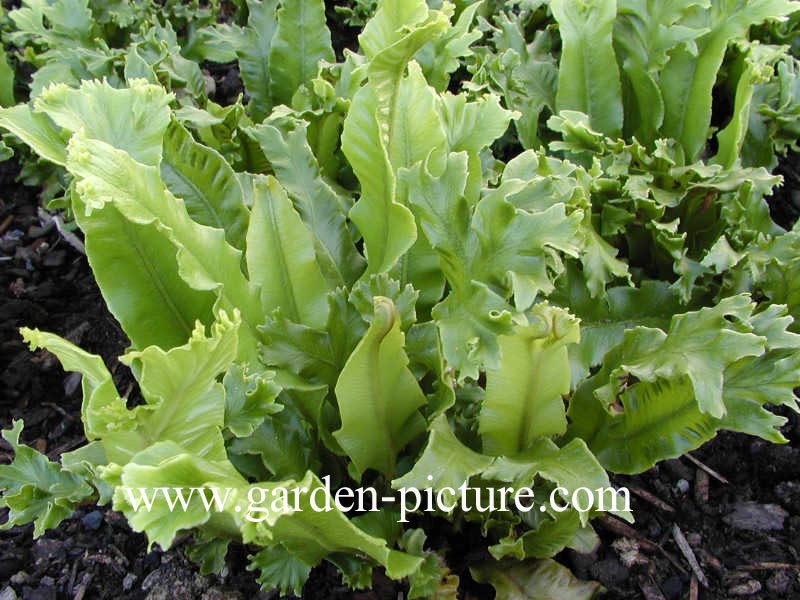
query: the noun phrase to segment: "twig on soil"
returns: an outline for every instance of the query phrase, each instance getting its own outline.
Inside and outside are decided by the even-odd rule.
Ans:
[[[677,571],[685,577],[690,575],[679,562],[679,561],[668,552],[660,545],[650,540],[623,522],[613,517],[603,516],[596,520],[610,532],[621,537],[627,537],[637,540],[641,549],[645,551],[649,551],[658,550],[673,566]]]
[[[53,223],[61,236],[67,243],[83,255],[85,255],[85,247],[82,241],[74,234],[66,229],[63,222],[60,217],[49,213],[40,208],[38,212],[38,216],[43,223]]]
[[[625,537],[637,540],[640,546],[643,550],[650,551],[660,548],[656,543],[648,539],[630,526],[615,518],[608,516],[602,516],[598,518],[598,522],[604,526],[610,532],[620,537]]]
[[[652,505],[666,512],[672,513],[676,512],[674,508],[648,491],[647,490],[631,486],[626,486],[631,492]]]
[[[645,599],[646,600],[667,600],[663,594],[656,584],[650,579],[647,581],[639,581],[639,587]]]
[[[717,472],[706,465],[697,459],[689,453],[688,453],[683,456],[686,458],[696,466],[704,471],[725,485],[729,484],[728,480]]]
[[[9,214],[3,221],[0,225],[0,234],[2,234],[11,223],[14,219],[14,215],[13,214]]]
[[[690,581],[689,600],[698,600],[699,595],[698,578],[693,574]]]
[[[129,566],[129,560],[124,554],[117,546],[113,544],[109,544],[109,549],[120,559],[122,566]]]
[[[83,600],[86,591],[89,584],[93,578],[93,574],[89,573],[86,573],[83,578],[74,596],[74,600]]]
[[[67,412],[60,406],[52,402],[41,402],[41,405],[51,408],[60,414],[61,416],[70,421],[74,421],[75,417]]]
[[[696,502],[704,505],[708,503],[709,495],[709,477],[705,470],[698,468],[696,472],[695,480],[694,493]]]
[[[736,569],[748,571],[753,570],[796,570],[800,571],[800,564],[783,563],[775,562],[760,562],[749,565],[737,566]]]
[[[697,579],[704,587],[708,588],[708,582],[706,577],[700,566],[694,553],[680,528],[677,524],[673,524],[672,533],[675,540],[681,552],[688,562],[693,572]]]
[[[77,574],[78,560],[75,560],[71,568],[69,581],[67,587],[67,595],[70,596],[73,594],[75,583],[76,578]]]

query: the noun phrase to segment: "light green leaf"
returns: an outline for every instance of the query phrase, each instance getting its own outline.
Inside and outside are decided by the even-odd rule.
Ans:
[[[208,524],[211,529],[231,536],[237,534],[236,522],[231,515],[238,500],[243,502],[247,483],[226,458],[212,460],[189,453],[175,442],[163,441],[149,446],[134,456],[121,470],[113,501],[114,510],[122,512],[133,530],[146,533],[151,548],[155,542],[163,549],[168,549],[179,532]],[[213,502],[212,489],[198,489],[215,487],[220,501],[226,500],[224,508],[231,512],[219,512]],[[177,499],[178,488],[184,496],[185,506]],[[148,510],[143,495],[153,502]],[[170,508],[167,493],[174,506]]]
[[[592,393],[591,380],[579,388],[571,400],[568,414],[571,420],[569,436],[583,438],[605,468],[616,473],[638,473],[649,469],[658,461],[677,457],[700,446],[715,436],[717,425],[711,416],[700,412],[688,376],[668,381],[641,382],[629,387],[622,395],[618,404],[607,409]]]
[[[279,498],[283,492],[290,501],[273,503],[266,507],[268,512],[261,515],[262,522],[242,522],[243,542],[264,545],[279,543],[298,560],[307,565],[315,565],[325,558],[338,553],[350,555],[354,554],[371,559],[384,567],[389,578],[399,579],[408,576],[422,564],[423,559],[388,548],[384,540],[365,533],[334,506],[326,487],[313,473],[309,472],[302,481],[262,482],[255,485],[267,491],[267,498]],[[315,508],[329,506],[330,511]]]
[[[67,168],[77,179],[76,188],[85,206],[85,221],[91,221],[90,211],[104,206],[109,203],[127,220],[142,225],[154,224],[173,245],[181,278],[193,289],[214,291],[217,296],[217,307],[232,312],[235,308],[241,311],[245,327],[240,334],[240,356],[245,363],[254,360],[257,335],[255,328],[263,319],[263,313],[254,290],[241,271],[241,253],[226,243],[222,230],[201,225],[191,220],[184,204],[167,190],[160,176],[159,168],[138,163],[126,153],[98,140],[89,140],[79,132],[69,142]]]
[[[797,3],[786,0],[726,0],[711,3],[708,10],[694,11],[689,26],[708,29],[707,33],[696,40],[696,48],[677,47],[670,55],[670,59],[661,73],[659,83],[665,106],[665,114],[661,135],[680,140],[689,164],[697,159],[704,149],[711,121],[712,91],[729,44],[740,38],[746,38],[750,27],[771,19],[781,19],[799,9]]]
[[[442,414],[431,423],[427,445],[422,454],[408,473],[392,481],[392,487],[397,490],[404,488],[421,490],[430,488],[438,492],[449,487],[452,497],[446,500],[451,503],[459,497],[458,488],[469,481],[472,477],[480,475],[492,464],[493,458],[475,452],[462,443],[454,434],[446,416]]]
[[[248,14],[248,22],[243,35],[234,37],[236,53],[238,57],[241,77],[249,96],[248,111],[256,122],[262,120],[273,106],[271,91],[272,84],[271,80],[272,66],[270,62],[272,42],[278,26],[276,12],[279,0],[247,0]]]
[[[297,558],[280,545],[276,545],[261,550],[255,554],[249,556],[250,563],[247,569],[259,572],[257,579],[263,591],[279,590],[282,595],[292,594],[301,597],[303,587],[308,579],[312,567]]]
[[[110,204],[86,216],[83,203],[77,195],[72,200],[76,221],[83,232],[87,256],[109,310],[119,322],[135,349],[155,345],[166,349],[182,344],[190,336],[195,320],[210,324],[215,296],[212,292],[192,289],[180,275],[174,244],[153,223],[141,224],[127,220],[114,205]],[[126,273],[124,278],[118,277],[121,269]]]
[[[577,580],[568,569],[551,559],[522,562],[506,561],[487,563],[470,568],[471,575],[479,582],[491,584],[495,588],[497,600],[561,600],[567,597],[571,600],[592,600],[603,590],[599,583]]]
[[[622,341],[625,330],[638,326],[667,328],[671,317],[684,309],[677,295],[666,282],[647,280],[641,282],[639,288],[623,286],[608,289],[605,298],[592,298],[585,284],[585,276],[574,266],[569,266],[564,276],[557,282],[558,288],[549,298],[550,302],[568,309],[580,319],[580,341],[568,347],[573,388],[589,374],[591,369],[601,364],[607,352]]]
[[[581,520],[578,512],[574,510],[569,510],[555,514],[554,518],[547,517],[543,518],[536,529],[527,531],[520,536],[509,536],[489,547],[489,552],[495,559],[499,560],[505,557],[513,557],[519,560],[527,558],[534,558],[545,559],[556,555],[569,545],[581,528]]]
[[[728,125],[717,134],[718,150],[712,161],[728,169],[733,168],[741,158],[742,150],[751,120],[752,106],[754,94],[758,85],[767,83],[773,78],[774,66],[785,54],[782,48],[757,44],[747,46],[743,43],[741,49],[747,53],[741,60],[744,64],[737,83],[734,99],[733,115]]]
[[[174,120],[167,130],[164,140],[164,158],[160,165],[161,177],[170,192],[183,200],[192,219],[200,224],[222,229],[229,244],[240,250],[244,250],[245,234],[248,225],[249,213],[245,205],[243,191],[234,171],[218,152],[195,141],[184,127]]]
[[[580,334],[577,320],[565,311],[542,304],[534,305],[531,325],[515,328],[512,334],[498,338],[502,357],[499,368],[487,368],[486,396],[483,402],[479,419],[479,428],[485,453],[512,456],[528,450],[536,438],[563,434],[567,425],[565,408],[562,397],[570,391],[570,378],[567,346],[578,341]]]
[[[133,409],[136,423],[136,432],[144,440],[142,450],[157,442],[169,441],[200,457],[221,462],[226,456],[221,430],[225,422],[225,388],[217,380],[218,375],[227,371],[236,356],[240,320],[236,314],[230,318],[222,312],[212,327],[210,336],[206,336],[204,327],[198,324],[190,339],[183,345],[165,351],[154,345],[139,351],[130,352],[120,358],[121,362],[133,366],[138,376],[139,384],[146,403]],[[113,427],[104,435],[104,446],[110,460],[124,464],[125,460],[115,459],[114,454],[130,452],[129,448],[115,445]]]
[[[404,336],[400,329],[400,319],[391,300],[377,296],[374,300],[374,318],[367,332],[349,358],[341,372],[335,390],[343,427],[334,433],[335,438],[350,457],[359,476],[368,468],[373,468],[390,478],[394,474],[397,455],[408,443],[424,431],[425,422],[418,410],[427,401],[416,380],[408,368],[408,359],[403,348]]]
[[[260,286],[263,311],[267,315],[278,307],[289,320],[322,330],[327,321],[329,307],[327,300],[328,287],[317,264],[312,235],[303,223],[282,187],[272,176],[254,180],[253,210],[247,237],[247,262],[251,280],[255,285]]]
[[[678,46],[696,50],[695,40],[708,31],[701,27],[690,27],[692,10],[708,10],[711,0],[674,0],[667,2],[656,0],[621,0],[618,4],[618,15],[614,25],[614,43],[619,55],[619,62],[627,79],[624,83],[629,89],[625,104],[625,139],[635,136],[642,144],[651,144],[656,140],[664,118],[665,106],[658,83],[659,74],[669,60],[669,53]]]
[[[44,114],[33,112],[29,106],[24,104],[20,104],[6,108],[0,108],[0,126],[8,130],[32,148],[41,157],[63,167],[66,162],[66,141],[51,120]]]
[[[498,480],[514,484],[517,488],[533,485],[534,478],[538,476],[562,488],[564,500],[569,503],[575,491],[581,488],[588,488],[596,494],[603,494],[611,487],[605,468],[598,460],[583,439],[573,439],[561,448],[547,438],[540,438],[527,452],[515,458],[499,457],[483,473],[484,478]],[[624,510],[624,503],[619,503],[616,510],[610,511],[632,521],[630,514]],[[587,525],[590,515],[585,512],[580,512],[581,525]],[[604,502],[610,504],[610,498],[604,496]]]
[[[81,417],[87,439],[91,441],[102,437],[108,430],[116,427],[129,418],[125,400],[120,398],[111,376],[101,357],[87,352],[64,339],[56,335],[34,329],[23,328],[19,331],[32,350],[40,348],[46,349],[58,358],[64,370],[80,373],[83,393],[83,401],[81,409]]]
[[[497,368],[500,360],[500,349],[497,337],[503,334],[508,334],[511,330],[514,311],[508,303],[482,283],[473,281],[469,288],[451,293],[446,299],[435,306],[431,314],[436,322],[442,342],[442,349],[446,363],[457,371],[459,381],[464,381],[467,377],[477,381],[481,367]]]
[[[413,216],[404,205],[405,197],[404,188],[397,183],[397,171],[425,158],[431,150],[443,146],[444,134],[435,106],[435,93],[427,84],[418,64],[409,60],[423,44],[444,32],[450,26],[447,17],[438,11],[429,11],[424,1],[400,2],[396,0],[385,0],[359,37],[361,47],[368,59],[368,83],[356,93],[351,103],[342,134],[342,149],[361,185],[361,197],[351,211],[350,216],[364,238],[369,274],[388,271],[413,244],[417,234]]]
[[[630,375],[640,380],[653,382],[659,379],[673,379],[686,375],[691,382],[700,410],[718,418],[724,416],[725,410],[722,394],[725,367],[746,356],[758,356],[764,352],[765,338],[739,330],[732,326],[728,319],[746,323],[751,316],[754,306],[746,294],[723,299],[717,306],[674,316],[666,334],[660,330],[641,327],[626,331],[623,343],[623,352],[620,364],[610,373],[611,382],[623,381]],[[614,388],[610,384],[601,392],[607,399]]]
[[[288,394],[284,393],[281,397],[284,404],[276,403],[274,408],[283,408],[277,414],[262,416],[262,424],[249,436],[233,440],[228,447],[229,455],[257,455],[273,479],[301,478],[309,468],[317,472],[320,468],[319,451],[317,441],[310,423],[304,419],[300,410],[290,399]]]
[[[274,372],[257,373],[251,374],[247,367],[234,364],[228,370],[223,379],[226,403],[225,412],[225,428],[239,438],[252,435],[255,429],[263,422],[265,417],[280,410],[281,406],[274,402],[280,390],[274,381]]]
[[[400,322],[401,329],[406,332],[416,321],[415,307],[418,296],[418,292],[409,284],[401,286],[399,282],[390,278],[385,274],[371,275],[368,280],[362,280],[354,286],[349,296],[348,300],[366,322],[371,323],[374,316],[374,298],[380,296],[388,298],[395,306]]]
[[[563,45],[559,70],[556,104],[557,111],[572,110],[586,113],[589,117],[593,128],[611,137],[618,137],[622,131],[623,119],[622,93],[619,72],[612,43],[612,33],[617,11],[616,0],[552,0],[550,7],[558,23]]]
[[[356,250],[351,234],[347,226],[346,212],[339,197],[332,187],[323,179],[320,168],[307,139],[308,127],[306,123],[297,119],[279,120],[267,120],[261,125],[245,130],[260,146],[270,163],[277,179],[286,190],[307,227],[313,232],[313,240],[320,268],[331,287],[352,284],[361,273],[364,267],[363,260]]]
[[[9,107],[16,104],[14,91],[15,75],[13,70],[8,63],[6,53],[4,48],[0,47],[0,106]]]
[[[446,88],[450,80],[450,76],[462,63],[461,59],[472,56],[474,51],[469,47],[483,36],[477,27],[470,30],[477,12],[483,5],[481,1],[477,1],[468,5],[461,11],[455,24],[442,36],[424,46],[416,53],[415,58],[422,66],[427,80],[438,90],[442,91]]]
[[[582,211],[574,211],[567,216],[564,204],[556,204],[543,211],[530,212],[517,209],[506,200],[494,196],[483,199],[476,208],[472,226],[479,243],[479,251],[473,259],[470,270],[472,277],[499,289],[512,291],[516,307],[520,311],[528,309],[541,291],[548,295],[553,289],[550,272],[559,273],[564,268],[554,249],[573,256],[578,256],[579,249],[576,243],[578,225],[583,217]]]
[[[277,12],[277,29],[272,40],[269,57],[270,71],[270,90],[274,104],[290,104],[293,96],[302,85],[310,82],[317,74],[317,66],[321,59],[332,63],[335,59],[325,17],[325,3],[321,0],[285,1]]]
[[[58,125],[72,132],[82,131],[85,137],[101,141],[127,153],[136,161],[150,166],[159,164],[162,156],[162,140],[170,120],[169,102],[173,99],[162,87],[150,84],[142,80],[132,80],[128,89],[114,89],[107,82],[83,81],[79,89],[71,88],[64,84],[50,86],[33,102],[36,112],[44,112]],[[118,117],[125,114],[124,120]]]
[[[387,150],[382,139],[378,120],[379,100],[371,86],[365,86],[358,91],[352,101],[342,135],[342,149],[361,185],[361,197],[350,212],[350,217],[363,237],[368,265],[368,273],[387,272],[413,244],[416,238],[416,228],[413,216],[406,207],[396,201],[396,181]]]
[[[34,536],[39,537],[45,530],[56,527],[61,521],[71,515],[77,503],[91,497],[95,490],[81,478],[51,461],[44,455],[26,445],[20,443],[19,439],[23,426],[22,420],[13,420],[12,429],[3,431],[2,436],[14,452],[15,456],[12,463],[0,465],[0,489],[3,493],[0,499],[0,505],[9,509],[7,520],[0,528],[7,529],[19,524],[34,522]]]

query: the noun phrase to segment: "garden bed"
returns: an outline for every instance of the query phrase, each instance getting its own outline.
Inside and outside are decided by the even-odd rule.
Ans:
[[[728,481],[724,484],[687,459],[668,461],[641,475],[617,478],[615,484],[635,487],[633,533],[625,533],[611,517],[598,527],[604,544],[591,556],[565,551],[558,557],[580,577],[599,580],[609,589],[608,598],[685,599],[690,590],[692,569],[674,540],[673,527],[678,526],[694,551],[710,587],[699,589],[699,599],[711,600],[741,597],[757,600],[782,600],[800,594],[800,420],[790,411],[783,411],[789,420],[782,430],[791,444],[779,447],[742,434],[723,433],[692,455]],[[125,336],[105,307],[84,256],[63,239],[56,227],[39,217],[38,191],[15,182],[15,163],[2,163],[0,222],[6,224],[2,233],[0,317],[0,411],[0,428],[9,428],[14,417],[26,420],[25,440],[54,458],[84,442],[80,418],[80,390],[75,377],[63,371],[55,359],[45,352],[29,352],[16,331],[19,326],[35,326],[61,335],[104,357],[120,390],[136,395],[135,383],[127,368],[115,359],[127,347]],[[60,526],[34,541],[32,524],[0,533],[0,592],[10,585],[25,600],[64,598],[194,599],[277,598],[276,593],[260,592],[253,574],[246,571],[245,549],[240,545],[232,547],[225,576],[200,576],[198,567],[184,556],[180,542],[166,553],[157,547],[148,553],[145,536],[132,531],[122,516],[107,507],[84,506]],[[395,600],[402,589],[389,580],[377,578],[374,591],[349,591],[333,568],[322,566],[313,572],[302,597],[312,599]],[[449,552],[473,599],[493,598],[492,589],[469,582],[467,567],[486,557],[473,555],[457,541]],[[768,517],[778,529],[752,530],[731,516],[746,502]],[[791,216],[795,211],[789,188],[774,201],[776,213]],[[629,554],[632,565],[624,566],[619,550],[631,549],[630,539],[636,541],[642,552]],[[2,442],[2,461],[9,461],[8,447]]]

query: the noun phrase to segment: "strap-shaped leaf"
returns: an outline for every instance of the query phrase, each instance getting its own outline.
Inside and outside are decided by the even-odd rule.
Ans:
[[[576,267],[568,265],[567,272],[559,279],[556,291],[547,300],[568,310],[580,319],[580,341],[568,347],[573,388],[589,375],[591,368],[601,364],[607,352],[622,341],[625,329],[640,326],[667,328],[671,317],[683,309],[677,294],[666,282],[650,280],[641,281],[638,288],[623,286],[608,289],[605,298],[592,298],[585,284],[584,274],[578,271]]]
[[[251,281],[260,287],[263,310],[266,315],[279,308],[289,320],[322,330],[326,324],[329,309],[327,299],[328,287],[317,263],[312,236],[295,210],[285,191],[273,177],[256,178],[253,187],[253,208],[247,238],[247,262]]]
[[[242,80],[250,97],[247,109],[256,121],[260,121],[272,109],[271,84],[271,66],[270,62],[271,48],[277,27],[276,11],[278,6],[278,0],[247,0],[248,14],[248,21],[244,36],[234,38]]]
[[[425,422],[418,409],[425,404],[426,398],[408,367],[408,358],[404,349],[404,336],[400,328],[400,318],[390,299],[378,296],[374,298],[374,318],[367,332],[346,362],[335,388],[343,427],[334,433],[334,437],[351,458],[359,477],[367,468],[373,468],[390,478],[394,474],[396,458],[400,450],[425,430]]]
[[[236,357],[240,320],[237,314],[230,318],[222,312],[211,328],[211,334],[206,336],[205,328],[199,323],[189,340],[184,344],[166,351],[154,346],[126,354],[120,360],[126,364],[134,366],[146,404],[133,409],[137,424],[137,431],[149,444],[168,440],[199,456],[218,461],[226,458],[221,431],[225,421],[225,389],[217,379],[218,375],[227,371]],[[113,431],[106,436],[105,445],[109,459],[114,442]]]
[[[526,327],[516,327],[512,335],[499,337],[501,360],[499,367],[487,369],[486,396],[481,407],[479,426],[484,450],[487,454],[513,456],[528,449],[536,438],[563,434],[567,425],[565,408],[562,397],[570,391],[570,378],[567,345],[579,339],[578,321],[565,311],[545,305],[536,305],[533,310],[532,324]]]
[[[227,512],[233,513],[238,499],[246,507],[243,497],[247,482],[224,457],[218,460],[200,457],[171,441],[161,441],[136,454],[118,473],[113,501],[114,509],[123,513],[133,530],[146,533],[150,548],[155,542],[165,549],[169,548],[178,532],[201,526],[212,521],[215,532],[225,532],[230,536],[237,535],[235,516]],[[211,488],[216,488],[217,499],[225,506],[215,506]],[[178,493],[182,493],[185,504],[178,499]]]
[[[411,488],[420,490],[430,488],[438,492],[446,487],[455,490],[475,476],[482,474],[493,463],[493,458],[474,451],[462,443],[454,434],[446,416],[442,414],[431,423],[427,445],[411,470],[401,477],[391,482],[394,489]]]
[[[57,357],[65,371],[77,372],[81,374],[83,398],[81,414],[85,435],[89,441],[102,437],[110,428],[118,427],[120,422],[128,419],[126,401],[120,398],[111,376],[101,357],[87,352],[57,335],[33,329],[21,328],[21,334],[32,350],[40,348],[46,349]]]
[[[614,43],[619,55],[619,61],[632,92],[630,98],[626,97],[625,114],[625,138],[635,135],[642,144],[651,144],[656,140],[664,118],[665,110],[664,102],[658,83],[658,75],[669,60],[669,53],[679,46],[692,47],[696,39],[707,31],[701,27],[692,27],[689,17],[693,10],[708,10],[710,0],[681,0],[666,2],[659,0],[619,0],[618,5],[618,14],[614,27]]]
[[[558,23],[563,46],[559,71],[556,101],[557,111],[572,110],[583,112],[590,116],[592,127],[611,137],[618,137],[622,131],[623,119],[622,92],[618,68],[612,42],[612,32],[617,10],[617,0],[552,0],[550,7]]]
[[[313,233],[313,241],[322,272],[332,287],[352,284],[363,271],[363,259],[356,249],[347,224],[346,214],[343,204],[332,187],[322,177],[319,165],[307,139],[307,123],[293,119],[286,122],[266,122],[256,127],[247,129],[246,133],[258,143],[269,160],[276,177],[292,198],[295,207],[306,225]]]
[[[215,296],[212,292],[194,289],[181,277],[173,243],[152,223],[142,224],[127,220],[113,204],[94,210],[90,217],[85,214],[84,203],[74,194],[72,203],[76,220],[84,235],[87,256],[109,310],[117,319],[135,348],[156,345],[166,349],[182,344],[190,335],[195,321],[210,323]],[[124,269],[125,279],[119,277],[119,272]]]
[[[720,420],[702,412],[698,407],[692,385],[687,377],[668,381],[640,382],[627,389],[615,407],[608,409],[592,394],[602,377],[591,379],[581,386],[570,401],[569,415],[571,420],[569,436],[584,438],[605,468],[618,473],[639,473],[664,459],[677,457],[698,447],[713,437],[719,429],[739,431],[758,436],[775,443],[785,443],[785,439],[778,430],[786,419],[764,409],[766,403],[784,404],[797,411],[793,390],[800,382],[798,375],[798,354],[777,350],[755,358],[747,357],[725,369],[723,395],[726,413]]]
[[[342,135],[342,149],[361,185],[361,197],[351,211],[350,216],[364,239],[365,251],[368,263],[368,273],[387,272],[413,244],[416,238],[416,229],[412,213],[404,206],[396,201],[396,182],[386,148],[381,138],[380,125],[376,116],[380,105],[375,90],[366,85],[358,91],[352,101]]]
[[[213,291],[217,297],[217,306],[230,312],[240,309],[245,326],[241,332],[240,345],[241,357],[248,362],[254,360],[257,335],[255,328],[263,319],[262,309],[254,290],[241,271],[241,253],[226,242],[222,230],[201,225],[191,219],[183,202],[172,195],[165,187],[157,167],[141,164],[132,159],[126,152],[116,149],[101,141],[88,139],[80,132],[70,139],[67,168],[77,178],[76,189],[88,211],[105,206],[109,202],[126,219],[138,224],[153,224],[173,245],[173,257],[177,251],[177,263],[180,276],[192,289]],[[85,220],[91,220],[91,214],[86,214]]]
[[[725,367],[742,358],[761,355],[765,348],[765,338],[732,326],[728,319],[747,323],[752,314],[754,306],[747,295],[739,295],[724,299],[716,306],[674,316],[667,334],[660,330],[640,327],[625,332],[620,363],[611,373],[609,384],[599,391],[609,404],[618,382],[626,380],[631,374],[640,380],[654,382],[660,379],[674,379],[686,375],[692,385],[700,410],[718,418],[724,416],[725,410],[722,394]]]
[[[160,165],[161,177],[171,193],[183,200],[192,219],[200,224],[224,230],[226,239],[236,249],[243,250],[249,215],[244,199],[242,188],[234,171],[218,152],[194,141],[186,129],[174,120],[167,129],[163,147],[164,157]]]
[[[616,473],[637,473],[649,469],[658,461],[679,456],[698,447],[713,437],[718,429],[714,418],[699,412],[688,376],[676,380],[638,383],[627,390],[620,400],[620,407],[615,414],[609,414],[592,395],[591,387],[579,388],[570,404],[571,434],[583,438],[605,468]]]
[[[326,24],[324,0],[285,1],[277,12],[278,25],[270,49],[270,90],[274,104],[290,104],[293,96],[300,86],[311,81],[317,74],[318,63],[322,60],[333,62],[335,58],[331,43],[331,36]]]
[[[444,132],[436,110],[434,92],[427,85],[418,64],[409,62],[417,50],[428,41],[443,33],[450,26],[447,17],[438,11],[429,11],[424,1],[400,2],[396,0],[385,0],[358,39],[368,59],[368,83],[354,95],[344,126],[341,146],[361,185],[361,197],[351,211],[351,218],[364,238],[369,274],[388,271],[416,240],[416,228],[412,215],[404,205],[404,194],[398,189],[397,170],[424,158],[430,150],[444,144]],[[408,65],[408,75],[402,76]]]
[[[571,543],[581,528],[581,522],[579,514],[576,510],[572,509],[554,514],[552,518],[545,516],[540,519],[536,528],[526,532],[520,536],[511,535],[502,539],[496,544],[490,546],[489,551],[493,557],[499,560],[505,557],[512,557],[522,560],[526,558],[534,558],[545,559],[556,555]]]
[[[569,502],[575,492],[581,488],[588,488],[598,494],[611,486],[605,469],[582,439],[573,439],[560,448],[551,440],[541,437],[526,453],[517,457],[498,457],[482,475],[486,478],[512,483],[517,487],[530,486],[536,476],[540,477],[565,490],[564,499]],[[624,518],[633,521],[621,502],[615,512]],[[590,516],[587,512],[581,512],[581,525],[587,525]]]
[[[665,113],[661,136],[678,139],[683,146],[688,163],[695,161],[704,148],[711,122],[712,92],[729,43],[739,38],[746,37],[751,26],[759,24],[769,19],[781,19],[799,9],[796,2],[785,0],[726,0],[718,2],[711,2],[708,10],[694,11],[691,25],[709,30],[696,41],[696,47],[689,48],[679,47],[670,53],[670,59],[660,76],[660,86],[665,105]]]

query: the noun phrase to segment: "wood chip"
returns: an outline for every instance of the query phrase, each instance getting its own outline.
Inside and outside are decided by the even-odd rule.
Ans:
[[[74,588],[77,574],[78,560],[74,560],[70,573],[70,576],[67,587],[67,596],[72,596]]]
[[[46,224],[54,224],[63,239],[71,246],[80,253],[85,255],[85,247],[82,241],[73,233],[66,228],[60,216],[49,213],[41,208],[39,208],[38,215],[41,221]]]
[[[673,524],[672,533],[675,540],[681,552],[688,562],[697,579],[703,587],[708,588],[708,581],[700,566],[694,553],[680,528],[677,524]]]
[[[88,586],[94,576],[88,572],[84,574],[84,575],[78,587],[74,596],[73,600],[83,600]]]
[[[760,562],[758,563],[754,563],[750,565],[738,566],[736,570],[747,570],[745,571],[754,570],[796,570],[800,571],[800,564],[796,564],[773,562]]]
[[[697,503],[701,505],[707,505],[709,498],[709,475],[702,469],[698,468],[696,472],[694,487],[694,496]]]
[[[3,221],[0,225],[0,234],[2,234],[7,228],[10,225],[14,218],[14,214],[9,214]]]
[[[631,492],[652,505],[666,512],[674,513],[676,511],[673,507],[654,495],[647,490],[631,486],[626,486]]]
[[[639,581],[639,587],[645,599],[646,600],[667,600],[659,588],[651,579],[647,581]]]
[[[721,575],[725,570],[720,560],[703,548],[697,548],[696,554],[703,565]]]
[[[596,520],[610,532],[620,537],[624,537],[637,540],[641,549],[645,550],[652,551],[658,548],[657,544],[646,538],[637,531],[625,523],[616,518],[605,515]]]
[[[693,574],[690,581],[689,600],[698,600],[699,596],[699,589],[697,576]]]
[[[730,484],[728,480],[717,472],[706,465],[697,459],[693,456],[688,453],[683,456],[686,458],[696,466],[704,471],[709,475],[713,477],[725,485]]]
[[[620,537],[627,537],[637,540],[641,549],[645,551],[652,551],[656,550],[667,559],[680,574],[688,578],[689,574],[675,557],[665,550],[659,545],[645,537],[637,531],[625,523],[616,518],[605,515],[595,521],[602,526],[608,531]]]

